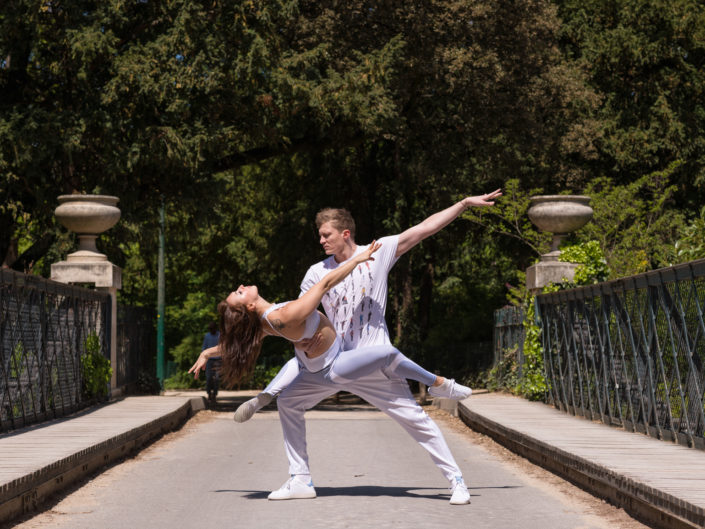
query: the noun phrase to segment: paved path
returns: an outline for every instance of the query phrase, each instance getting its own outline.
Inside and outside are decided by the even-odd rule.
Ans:
[[[148,489],[136,483],[127,487],[117,503],[112,516],[118,521],[120,506],[145,503],[156,512],[152,515],[143,514],[143,521],[171,520],[175,527],[193,527],[176,523],[189,509],[195,511],[190,523],[212,511],[226,514],[232,520],[247,520],[257,528],[261,517],[279,513],[270,523],[291,526],[292,519],[325,520],[327,511],[366,512],[385,517],[389,511],[434,522],[420,526],[444,526],[449,513],[454,517],[479,512],[481,517],[472,517],[473,526],[499,527],[529,491],[519,478],[485,466],[487,457],[451,432],[448,438],[461,467],[466,472],[474,499],[471,510],[450,510],[443,479],[426,454],[398,426],[377,412],[359,411],[359,407],[343,412],[310,411],[309,441],[319,498],[308,508],[300,501],[288,506],[267,507],[266,494],[285,480],[286,465],[276,411],[267,411],[241,426],[227,419],[204,424],[206,436],[184,435],[193,442],[177,455],[164,454],[164,466],[155,466],[143,476],[147,484],[151,474],[155,478]],[[488,434],[518,453],[641,516],[648,516],[657,526],[685,528],[705,527],[705,453],[566,415],[547,406],[500,394],[477,394],[457,407],[463,420],[474,429]],[[0,436],[0,522],[34,507],[46,496],[133,452],[154,438],[181,425],[203,399],[187,394],[168,397],[133,397],[68,418]],[[525,515],[528,524],[542,516],[566,513],[555,505],[539,507],[545,499],[531,496]],[[593,527],[592,521],[556,520],[550,527]],[[163,503],[149,491],[176,486]],[[204,491],[188,508],[183,505]],[[354,525],[348,517],[337,522]],[[318,517],[307,517],[311,507]],[[230,508],[233,501],[240,506],[234,511]],[[500,525],[483,525],[488,519]]]
[[[111,462],[132,452],[159,435],[178,427],[192,412],[191,398],[185,397],[167,398],[161,397],[130,397],[112,404],[95,408],[61,419],[0,435],[0,522],[32,509],[45,497]]]
[[[345,411],[313,411],[307,415],[309,447],[313,474],[318,494],[317,499],[275,502],[266,500],[268,492],[286,480],[286,462],[277,412],[260,413],[247,423],[235,424],[230,413],[202,413],[180,432],[144,451],[139,457],[113,468],[42,515],[19,526],[15,529],[114,529],[143,527],[153,529],[227,528],[238,529],[271,528],[304,529],[370,528],[525,529],[613,529],[611,525],[546,490],[537,480],[530,481],[474,443],[466,433],[444,429],[444,434],[468,480],[473,504],[451,507],[446,481],[427,455],[398,425],[378,411],[358,410]]]

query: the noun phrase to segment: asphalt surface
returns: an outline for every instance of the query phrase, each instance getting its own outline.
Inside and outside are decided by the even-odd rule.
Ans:
[[[114,467],[51,508],[48,513],[18,525],[17,529],[48,527],[59,529],[109,529],[147,527],[156,529],[228,527],[233,528],[345,528],[349,527],[498,528],[546,529],[551,528],[605,528],[610,526],[557,497],[535,482],[529,481],[461,433],[445,429],[444,434],[467,480],[472,497],[472,505],[450,506],[446,481],[425,452],[395,423],[377,411],[313,411],[308,414],[308,436],[312,470],[318,495],[316,499],[274,502],[267,500],[267,494],[287,480],[287,465],[276,411],[261,412],[244,425],[232,422],[230,413],[219,413],[190,422],[182,431],[143,451],[138,457]]]
[[[705,527],[705,453],[571,416],[547,406],[507,395],[481,392],[458,404],[442,399],[437,404],[460,419],[435,411],[450,446],[463,472],[474,502],[468,506],[449,506],[448,484],[423,450],[392,420],[350,395],[328,400],[307,414],[309,452],[318,499],[272,503],[266,496],[287,479],[287,465],[275,403],[242,425],[232,422],[232,410],[251,395],[247,392],[222,392],[214,409],[204,411],[205,398],[196,392],[176,393],[159,397],[131,397],[68,417],[0,435],[0,527],[42,528],[195,527],[370,527],[603,528],[635,529],[643,526],[626,516],[607,524],[604,517],[554,491],[561,476],[657,528],[686,529]],[[504,451],[484,434],[523,457],[500,457],[483,445],[483,439]],[[536,469],[525,458],[548,470],[539,480],[531,477]],[[506,463],[511,459],[524,461],[523,469]]]

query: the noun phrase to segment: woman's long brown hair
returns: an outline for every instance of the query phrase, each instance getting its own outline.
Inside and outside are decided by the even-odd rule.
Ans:
[[[218,306],[218,311],[220,315],[220,334],[219,345],[222,363],[221,372],[221,378],[226,386],[232,386],[251,374],[261,350],[262,341],[264,337],[259,316],[254,312],[250,312],[243,306],[239,305],[232,308],[223,300]]]

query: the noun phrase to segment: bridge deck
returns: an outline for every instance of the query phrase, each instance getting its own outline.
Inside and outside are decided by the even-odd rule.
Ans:
[[[473,396],[459,405],[460,416],[469,424],[489,434],[504,439],[510,448],[590,488],[590,478],[594,481],[595,492],[600,493],[599,487],[612,489],[610,499],[619,500],[617,492],[630,496],[629,502],[646,502],[664,506],[699,526],[705,526],[705,451],[686,447],[572,416],[541,403],[531,402],[508,395],[488,393]]]

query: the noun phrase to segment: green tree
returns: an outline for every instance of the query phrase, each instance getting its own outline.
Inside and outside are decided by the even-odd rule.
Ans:
[[[618,184],[627,184],[644,175],[673,169],[672,178],[679,202],[692,211],[697,210],[705,195],[705,68],[705,6],[698,0],[555,0],[562,21],[561,42],[567,57],[574,60],[588,73],[590,86],[600,95],[601,103],[595,118],[600,140],[593,142],[598,153],[587,166],[594,175],[604,175]]]
[[[610,273],[610,279],[622,277],[673,264],[678,260],[674,244],[684,225],[684,216],[674,203],[675,186],[669,183],[670,171],[647,175],[627,185],[616,185],[610,178],[597,178],[589,184],[584,193],[592,197],[591,205],[594,211],[593,219],[575,234],[575,239],[582,242],[597,240],[604,253]]]
[[[331,140],[349,142],[348,131],[376,130],[385,118],[384,75],[377,75],[373,83],[357,82],[393,54],[394,42],[366,53],[356,53],[343,64],[327,64],[326,46],[297,43],[298,2],[151,2],[87,1],[71,4],[25,0],[2,6],[0,15],[0,87],[4,96],[0,102],[0,172],[3,176],[0,251],[7,266],[27,268],[27,259],[17,254],[17,222],[26,213],[43,225],[50,225],[57,194],[79,191],[112,193],[120,197],[124,216],[138,223],[147,222],[159,195],[197,213],[209,210],[208,200],[202,200],[215,172],[306,149],[331,146]],[[34,243],[33,254],[41,255],[51,243],[51,239]]]
[[[675,242],[675,246],[678,262],[682,262],[692,260],[705,258],[705,206],[701,208],[698,216],[694,217],[682,230],[679,239]]]
[[[0,7],[0,180],[0,255],[7,266],[48,274],[49,255],[62,256],[72,240],[51,227],[56,195],[76,191],[118,195],[123,216],[121,222],[101,237],[101,247],[125,272],[121,301],[151,305],[155,299],[157,212],[162,196],[167,208],[167,283],[170,314],[179,316],[167,324],[167,347],[175,348],[194,335],[219,298],[240,282],[259,282],[274,299],[295,295],[304,269],[320,255],[311,220],[322,206],[347,206],[359,221],[358,240],[402,231],[465,194],[477,194],[501,186],[510,177],[550,192],[586,184],[599,128],[593,121],[598,100],[575,62],[560,54],[556,8],[549,0],[522,0],[518,2],[422,1],[370,5],[362,2],[268,0],[207,2],[201,0],[73,2],[20,0]],[[499,248],[480,226],[461,219],[405,257],[394,270],[388,317],[396,335],[418,350],[424,342],[438,344],[440,322],[448,319],[476,339],[489,337],[491,314],[479,308],[497,303],[516,254],[523,263],[531,253],[519,239]]]

